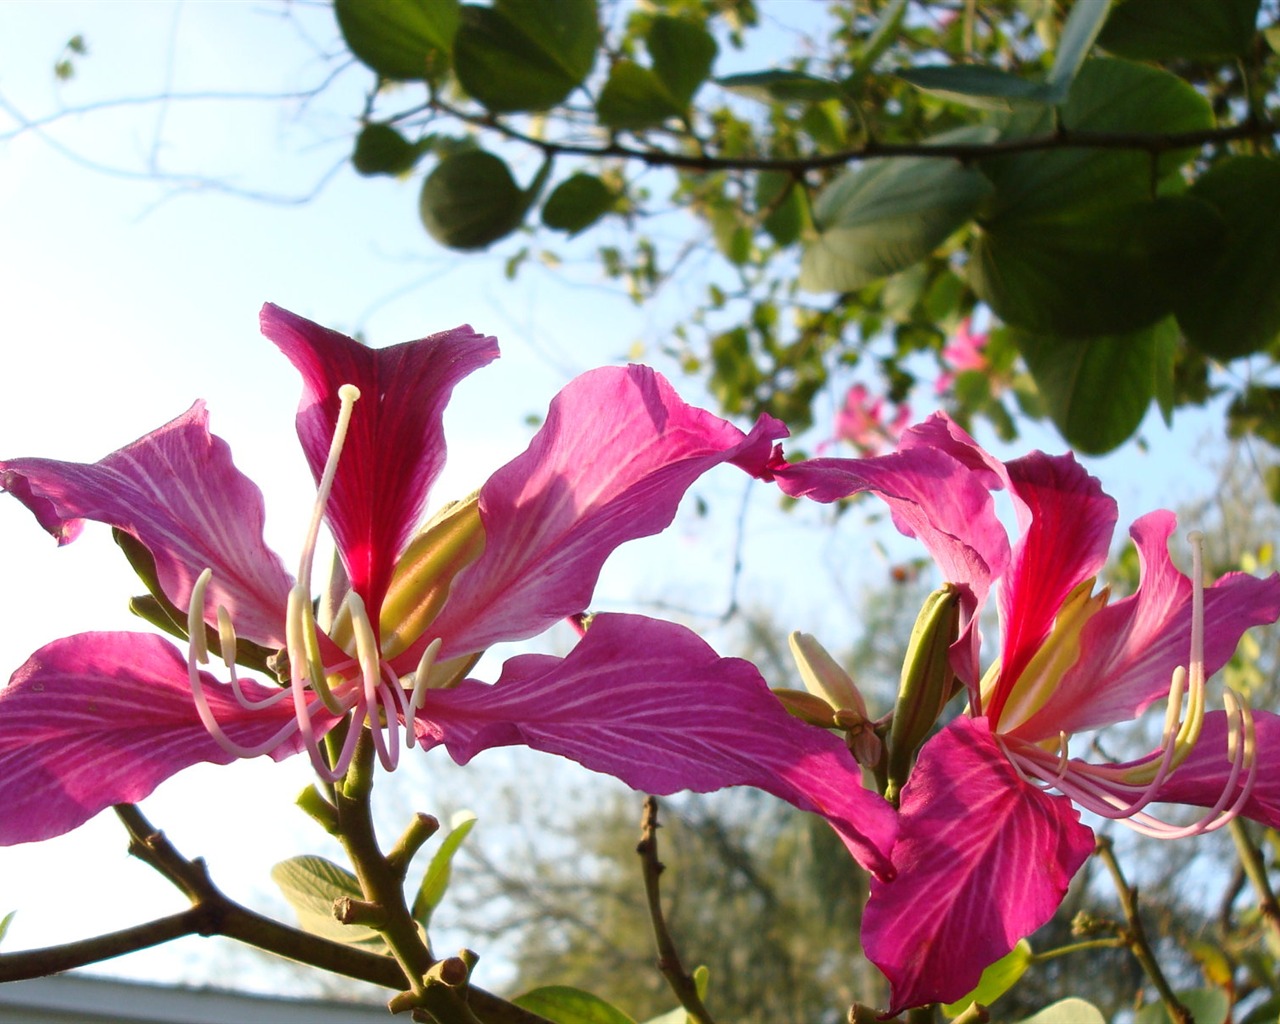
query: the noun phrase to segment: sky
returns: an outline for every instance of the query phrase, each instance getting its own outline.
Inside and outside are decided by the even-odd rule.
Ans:
[[[257,332],[257,312],[266,300],[382,346],[466,323],[501,340],[503,358],[459,385],[446,419],[451,457],[435,500],[465,495],[528,443],[530,420],[575,373],[655,351],[681,312],[679,292],[642,311],[600,279],[589,261],[556,272],[533,265],[511,283],[501,272],[511,244],[479,257],[446,253],[427,238],[416,217],[417,182],[359,178],[344,162],[368,74],[349,68],[314,101],[172,101],[68,115],[38,130],[15,131],[15,110],[30,119],[109,98],[216,92],[305,92],[327,77],[337,37],[327,6],[298,3],[11,3],[0,4],[0,383],[0,457],[43,456],[90,462],[182,413],[197,397],[208,401],[213,431],[230,442],[238,466],[263,487],[268,509],[267,538],[290,565],[297,557],[314,493],[291,427],[299,384],[289,364]],[[848,587],[884,579],[885,563],[869,533],[821,530],[823,511],[782,514],[775,497],[724,466],[695,489],[709,511],[702,517],[689,501],[668,536],[634,544],[611,563],[597,593],[597,608],[663,601],[701,612],[706,623],[729,605],[737,524],[746,500],[741,595],[747,600],[772,600],[788,628],[804,628],[837,646],[849,621]],[[204,855],[230,894],[284,914],[266,876],[272,862],[301,852],[326,852],[325,837],[287,805],[308,780],[305,762],[194,768],[161,787],[142,807],[186,853]],[[7,949],[72,939],[182,909],[182,897],[125,854],[122,829],[104,814],[70,835],[46,844],[0,850],[0,914],[17,909]],[[124,607],[137,585],[104,528],[89,528],[77,543],[59,550],[16,501],[0,499],[0,667],[7,675],[43,643],[79,630],[140,628]],[[1153,455],[1133,450],[1088,463],[1121,502],[1121,521],[1201,494],[1210,477],[1196,461],[1197,439],[1220,424],[1218,412],[1182,419],[1174,433],[1148,420]],[[150,952],[96,969],[140,978],[226,983],[206,945],[193,939],[176,951]],[[424,810],[449,802],[466,776],[435,763],[412,778]],[[55,83],[52,66],[76,32],[89,44],[71,82]],[[207,183],[290,197],[307,193],[333,168],[322,190],[305,203],[256,201]],[[1064,448],[1051,431],[1035,427],[1015,452],[1031,447]],[[675,379],[686,399],[707,401],[694,380]]]

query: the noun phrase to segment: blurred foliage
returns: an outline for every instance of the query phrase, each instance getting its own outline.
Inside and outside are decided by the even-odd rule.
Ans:
[[[521,235],[523,248],[507,264],[515,274],[534,248],[552,265],[574,235],[591,244],[603,271],[643,303],[685,273],[692,251],[711,250],[697,298],[664,348],[686,371],[704,378],[726,412],[750,416],[768,411],[800,429],[813,423],[815,397],[834,374],[865,361],[894,401],[941,373],[949,406],[962,422],[983,416],[1009,437],[1021,416],[1050,416],[1070,444],[1089,452],[1107,451],[1131,437],[1154,399],[1166,418],[1223,390],[1231,394],[1230,429],[1276,440],[1269,379],[1280,347],[1280,170],[1276,150],[1278,0],[874,0],[826,5],[746,0],[660,0],[626,5],[599,0],[498,0],[491,7],[448,0],[336,1],[343,40],[374,76],[353,158],[361,174],[422,175],[421,217],[441,245],[472,251]],[[996,388],[952,378],[944,344],[975,311],[995,323]],[[1242,361],[1250,366],[1249,382],[1213,369]]]

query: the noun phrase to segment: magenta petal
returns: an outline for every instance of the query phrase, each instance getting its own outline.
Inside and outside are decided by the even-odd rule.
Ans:
[[[785,426],[765,416],[748,435],[726,421],[684,402],[664,378],[643,366],[594,370],[573,380],[552,400],[545,423],[524,453],[497,471],[480,490],[479,506],[486,537],[484,554],[457,576],[445,607],[423,641],[443,637],[442,658],[483,649],[497,641],[531,637],[559,619],[586,610],[603,562],[624,541],[661,532],[673,520],[680,499],[696,478],[721,462],[732,462],[753,473],[763,473],[774,441],[787,433]]]
[[[260,490],[234,466],[227,443],[209,433],[204,405],[199,402],[177,419],[91,465],[25,457],[0,463],[0,485],[29,507],[43,526],[64,544],[76,535],[84,518],[105,523],[132,534],[152,552],[165,596],[185,612],[196,577],[207,567],[214,571],[207,595],[208,620],[215,623],[218,604],[227,607],[239,635],[274,648],[284,646],[284,616],[291,580],[279,559],[263,542],[264,507]]]
[[[1092,729],[1133,718],[1168,693],[1174,668],[1189,665],[1192,583],[1171,562],[1168,543],[1176,527],[1176,516],[1160,510],[1140,518],[1130,529],[1143,567],[1137,592],[1100,610],[1084,628],[1078,661],[1064,676],[1047,704],[1015,732],[1033,740]],[[1229,661],[1243,633],[1250,627],[1275,621],[1280,615],[1280,575],[1261,579],[1238,572],[1224,576],[1205,592],[1205,670],[1209,677]]]
[[[1228,756],[1228,727],[1225,711],[1206,714],[1198,744],[1175,772],[1161,787],[1156,798],[1157,802],[1185,804],[1208,808],[1215,806],[1224,792],[1231,768]],[[1280,827],[1280,715],[1256,710],[1253,715],[1255,725],[1258,766],[1255,784],[1241,812],[1245,816],[1271,827]],[[1242,775],[1231,789],[1232,797],[1240,792],[1243,781]]]
[[[185,660],[171,644],[151,634],[87,633],[57,640],[40,649],[14,674],[8,687],[0,692],[0,775],[5,781],[5,804],[0,816],[0,846],[40,840],[68,832],[113,803],[139,801],[171,775],[196,762],[228,763],[234,759],[207,734],[193,703]],[[292,704],[287,701],[250,713],[237,703],[224,685],[201,673],[211,705],[230,738],[246,746],[265,741],[293,717]],[[299,750],[296,732],[271,753],[278,760]],[[247,695],[260,699],[271,692],[246,680]]]
[[[999,604],[1002,626],[1001,682],[984,711],[997,723],[1006,697],[1049,633],[1063,602],[1075,587],[1094,576],[1103,568],[1118,515],[1115,501],[1102,491],[1100,482],[1077,463],[1073,455],[1051,456],[1035,452],[1007,464],[1020,532],[1000,589]]]
[[[304,391],[295,423],[312,472],[318,481],[327,459],[339,410],[338,388],[351,383],[360,390],[326,514],[353,585],[365,601],[374,622],[395,562],[422,514],[430,488],[445,463],[446,450],[441,416],[455,385],[467,375],[498,357],[497,341],[464,327],[387,348],[373,349],[269,303],[260,315],[262,331],[290,360],[303,376]]]
[[[1001,575],[1010,556],[1006,530],[997,517],[990,489],[1004,485],[1003,466],[987,455],[947,418],[939,414],[905,432],[898,452],[874,458],[809,460],[774,469],[774,476],[784,493],[827,503],[864,491],[871,491],[887,503],[896,527],[905,535],[918,538],[938,563],[944,580],[962,587],[962,608],[968,621],[951,655],[958,676],[975,691],[979,676],[977,612],[985,602],[992,581]]]
[[[992,737],[986,720],[960,717],[927,743],[902,794],[900,838],[893,851],[894,880],[874,882],[863,922],[863,941],[868,956],[886,974],[892,986],[892,1011],[936,1001],[954,1001],[972,990],[986,967],[1010,951],[1019,940],[1049,920],[1061,902],[1071,878],[1095,848],[1093,836],[1067,798],[1047,794],[1021,779]]]
[[[510,659],[494,686],[467,680],[454,689],[429,691],[417,725],[426,747],[443,743],[456,761],[465,763],[484,749],[519,744],[567,757],[593,770],[609,774],[642,791],[665,795],[680,790],[708,791],[732,785],[754,786],[829,819],[859,862],[874,871],[886,871],[897,822],[889,804],[862,787],[860,769],[839,738],[789,717],[750,662],[721,658],[691,631],[675,624],[633,615],[600,614],[567,659],[530,654]]]

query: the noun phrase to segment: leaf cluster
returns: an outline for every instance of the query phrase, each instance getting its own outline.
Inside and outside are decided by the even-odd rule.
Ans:
[[[642,301],[685,273],[691,251],[710,248],[701,292],[666,348],[688,371],[703,376],[727,413],[770,412],[803,429],[822,387],[872,352],[889,396],[900,400],[917,380],[947,370],[943,342],[977,307],[991,310],[1008,366],[957,380],[950,397],[958,417],[986,416],[1008,435],[1018,415],[1049,415],[1073,446],[1100,453],[1131,437],[1153,401],[1166,417],[1224,387],[1236,390],[1232,429],[1275,433],[1256,411],[1275,389],[1256,377],[1246,390],[1210,375],[1213,367],[1246,358],[1265,376],[1280,345],[1279,163],[1275,160],[1276,9],[1262,0],[986,0],[977,4],[889,2],[785,6],[751,0],[673,0],[622,9],[593,0],[496,0],[490,7],[449,0],[335,0],[338,23],[350,51],[376,76],[353,153],[362,174],[422,175],[420,215],[433,239],[456,250],[482,250],[518,233],[547,248],[586,244],[621,226],[623,241],[596,245],[600,267]],[[675,239],[648,229],[656,216],[673,208],[685,215]],[[522,185],[512,165],[532,167]],[[507,264],[516,272],[528,245]]]

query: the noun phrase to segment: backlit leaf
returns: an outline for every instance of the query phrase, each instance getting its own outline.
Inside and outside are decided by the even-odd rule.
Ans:
[[[375,930],[358,925],[345,925],[335,918],[333,908],[335,900],[346,897],[362,901],[364,895],[354,874],[322,857],[309,855],[291,858],[272,867],[271,876],[295,910],[301,929],[323,937],[379,952],[385,952],[385,943]]]
[[[635,1024],[633,1018],[598,997],[584,991],[567,986],[546,986],[529,991],[511,1001],[517,1005],[557,1024]]]
[[[599,36],[596,0],[497,0],[491,8],[466,3],[461,9],[461,21],[455,41],[454,58],[457,76],[465,91],[491,110],[500,112],[545,110],[561,102],[586,79],[594,63]]]
[[[335,14],[344,39],[354,55],[383,78],[404,81],[437,79],[448,66],[450,53],[459,22],[458,0],[334,0]]]
[[[1201,273],[1188,281],[1175,297],[1173,309],[1189,342],[1205,353],[1223,360],[1242,356],[1266,348],[1280,333],[1280,235],[1275,228],[1280,222],[1280,163],[1265,157],[1241,156],[1217,164],[1195,182],[1188,195],[1209,204],[1221,217],[1225,225],[1220,250],[1204,260]]]
[[[424,182],[420,198],[420,216],[429,234],[440,243],[451,248],[465,250],[483,248],[505,237],[519,227],[540,186],[539,180],[527,191],[519,189],[506,164],[499,157],[481,150],[472,149],[456,152],[442,159]]]
[[[813,291],[849,291],[903,269],[928,255],[972,216],[992,187],[982,174],[951,160],[916,158],[875,159],[834,179],[819,195],[812,210],[817,236],[806,244],[800,275],[800,287]]]
[[[1067,340],[1016,333],[1014,339],[1058,429],[1072,447],[1089,454],[1102,454],[1124,443],[1138,427],[1156,390],[1156,373],[1171,365],[1164,353],[1178,344],[1178,329],[1170,318],[1153,327],[1124,335],[1078,340]]]
[[[433,856],[419,888],[412,907],[412,915],[424,928],[428,927],[432,913],[442,900],[447,890],[451,877],[452,861],[476,822],[476,814],[466,811],[454,816],[451,830]]]
[[[1018,1024],[1106,1024],[1106,1019],[1098,1008],[1085,1000],[1073,997],[1061,1000],[1049,1006],[1030,1017],[1022,1020]]]

